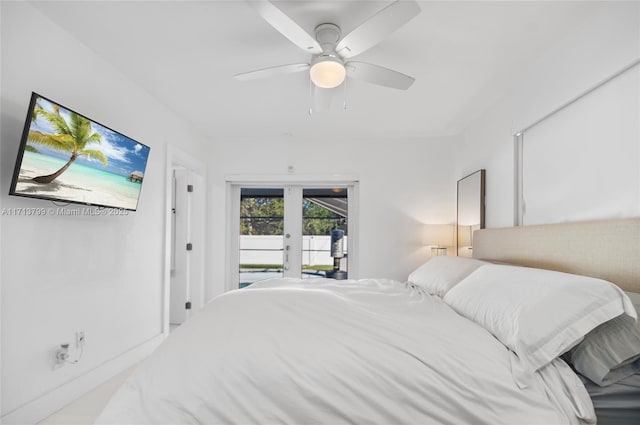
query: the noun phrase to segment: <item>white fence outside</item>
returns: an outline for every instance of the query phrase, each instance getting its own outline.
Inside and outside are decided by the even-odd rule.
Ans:
[[[240,264],[283,264],[283,236],[279,235],[240,235]],[[333,265],[333,259],[330,255],[331,241],[331,236],[303,236],[302,246],[303,252],[302,265]],[[347,237],[345,235],[343,244],[346,255]]]

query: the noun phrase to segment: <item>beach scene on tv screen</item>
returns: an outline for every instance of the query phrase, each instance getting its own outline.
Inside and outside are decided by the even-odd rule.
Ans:
[[[31,116],[31,121],[15,190],[16,193],[30,196],[135,210],[144,178],[144,173],[149,151],[148,147],[43,98],[37,98]]]

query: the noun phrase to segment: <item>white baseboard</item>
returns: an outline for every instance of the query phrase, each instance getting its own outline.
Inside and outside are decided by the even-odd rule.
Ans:
[[[0,418],[0,423],[4,425],[17,425],[36,424],[82,396],[94,388],[110,379],[150,355],[165,338],[165,334],[159,334],[126,352],[65,384],[10,412]]]

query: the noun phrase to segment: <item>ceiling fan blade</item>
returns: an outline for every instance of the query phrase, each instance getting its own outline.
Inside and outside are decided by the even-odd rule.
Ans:
[[[272,3],[267,0],[252,0],[247,2],[255,8],[260,15],[271,25],[289,40],[307,52],[315,54],[322,52],[322,48],[315,38],[310,35],[292,19],[288,16]]]
[[[352,62],[354,61],[345,63],[347,75],[352,78],[365,81],[374,84],[397,89],[406,90],[412,85],[415,80],[415,78],[409,76],[393,70],[376,65],[360,62]]]
[[[349,58],[357,55],[367,50],[386,38],[393,32],[404,25],[421,11],[417,2],[413,0],[406,1],[402,0],[397,0],[381,10],[344,37],[336,47],[336,52],[344,58]]]
[[[297,64],[293,64],[277,66],[234,75],[234,78],[241,80],[250,80],[266,78],[281,75],[289,74],[304,71],[309,69],[310,65],[306,63],[301,63]]]

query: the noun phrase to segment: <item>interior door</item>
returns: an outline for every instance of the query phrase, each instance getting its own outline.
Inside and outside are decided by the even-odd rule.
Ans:
[[[174,168],[173,173],[172,198],[172,210],[173,214],[172,227],[172,251],[170,293],[170,313],[169,322],[173,325],[178,325],[184,322],[187,318],[186,302],[189,300],[189,262],[188,253],[186,249],[188,241],[189,227],[189,201],[187,189],[188,173],[185,168]]]
[[[204,304],[205,297],[204,276],[204,231],[205,189],[203,176],[183,166],[174,166],[171,191],[172,206],[171,239],[171,259],[169,301],[169,323],[173,325],[179,325],[189,318],[190,314],[199,310]]]

